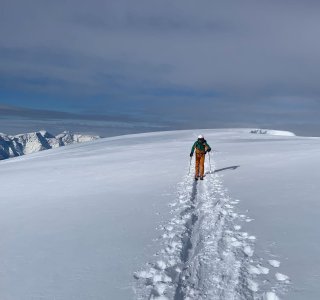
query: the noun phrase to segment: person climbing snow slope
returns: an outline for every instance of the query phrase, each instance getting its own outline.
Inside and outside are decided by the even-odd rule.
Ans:
[[[197,140],[193,145],[191,150],[190,157],[192,157],[195,151],[195,180],[199,180],[197,179],[203,180],[204,174],[204,167],[205,157],[206,153],[211,151],[211,147],[209,146],[207,142],[202,135],[199,135]]]

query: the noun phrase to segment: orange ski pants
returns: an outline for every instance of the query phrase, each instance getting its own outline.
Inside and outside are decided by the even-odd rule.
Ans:
[[[195,177],[203,177],[204,175],[204,170],[205,154],[203,153],[196,153],[195,158]]]

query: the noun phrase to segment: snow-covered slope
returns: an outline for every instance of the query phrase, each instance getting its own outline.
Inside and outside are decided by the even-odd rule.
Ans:
[[[320,204],[318,200],[320,171],[313,166],[320,164],[320,140],[315,138],[253,135],[247,130],[207,130],[155,133],[108,138],[0,161],[0,181],[3,187],[0,200],[0,272],[1,298],[8,300],[33,299],[85,300],[90,299],[247,299],[302,299],[319,300],[320,250]],[[199,133],[203,133],[214,150],[211,156],[212,174],[207,174],[203,182],[194,183],[188,172],[190,147]],[[210,171],[208,156],[206,170]]]
[[[69,144],[85,142],[94,140],[100,138],[97,136],[84,135],[74,134],[66,131],[56,136],[54,136],[46,131],[38,131],[40,132],[35,132],[16,135],[17,136],[12,136],[0,133],[0,160],[8,158],[36,152],[40,151],[59,147],[64,146]]]

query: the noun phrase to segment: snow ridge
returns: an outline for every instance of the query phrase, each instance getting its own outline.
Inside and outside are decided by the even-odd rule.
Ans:
[[[240,232],[241,226],[237,222],[250,220],[244,215],[239,215],[232,210],[239,200],[232,201],[226,191],[218,174],[208,174],[203,182],[195,182],[191,176],[186,176],[178,187],[177,201],[171,204],[173,217],[167,226],[163,227],[164,234],[162,236],[163,249],[157,254],[158,260],[149,264],[148,269],[134,274],[136,280],[136,291],[137,299],[172,299],[176,300],[191,299],[223,299],[227,300],[232,299],[272,299],[273,294],[276,298],[275,289],[271,286],[272,280],[263,280],[260,289],[259,284],[256,280],[256,276],[265,276],[269,273],[269,269],[262,266],[260,260],[254,256],[254,237],[245,232]]]
[[[13,136],[7,135],[0,132],[0,160],[22,155],[28,154],[40,151],[63,146],[75,143],[78,143],[96,140],[99,136],[84,135],[69,133],[71,132],[65,131],[57,136],[53,136],[53,135],[46,131],[37,131],[39,132],[26,133]]]

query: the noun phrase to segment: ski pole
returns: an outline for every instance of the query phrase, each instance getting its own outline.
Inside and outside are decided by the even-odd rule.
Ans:
[[[211,165],[210,152],[208,152],[209,157],[209,161],[210,175],[212,172]]]
[[[190,175],[190,171],[191,167],[192,157],[190,157],[189,169],[188,174],[189,175]]]

